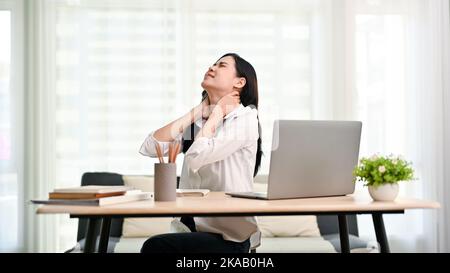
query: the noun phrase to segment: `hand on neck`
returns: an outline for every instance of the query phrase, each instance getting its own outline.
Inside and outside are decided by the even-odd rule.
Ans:
[[[220,92],[221,93],[215,92],[208,92],[209,104],[210,106],[214,106],[225,96],[231,92],[224,92],[226,93]]]
[[[216,105],[217,103],[221,98],[222,97],[214,94],[208,94],[209,100],[209,104],[212,106]]]

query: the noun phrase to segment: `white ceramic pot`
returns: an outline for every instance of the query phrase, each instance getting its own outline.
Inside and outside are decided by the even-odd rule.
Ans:
[[[369,186],[369,192],[372,198],[376,201],[393,201],[398,196],[399,190],[399,186],[396,182],[395,184],[385,184],[377,187],[375,186]]]

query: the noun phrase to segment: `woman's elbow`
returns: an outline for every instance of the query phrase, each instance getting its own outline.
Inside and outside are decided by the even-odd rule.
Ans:
[[[150,157],[155,158],[157,157],[155,149],[150,148],[146,143],[143,143],[140,149],[139,148],[139,152],[141,155]]]

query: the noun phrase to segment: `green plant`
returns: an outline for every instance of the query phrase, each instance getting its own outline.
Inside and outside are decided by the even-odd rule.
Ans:
[[[364,186],[379,186],[385,184],[394,184],[400,181],[409,181],[414,179],[414,171],[411,165],[412,163],[407,161],[400,157],[394,157],[393,155],[387,156],[381,156],[375,155],[369,158],[361,158],[358,166],[356,166],[353,172],[354,178],[354,182],[360,181],[365,182]]]

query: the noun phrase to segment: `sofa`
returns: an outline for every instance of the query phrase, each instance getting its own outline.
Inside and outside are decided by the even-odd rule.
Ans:
[[[261,231],[261,244],[251,252],[266,253],[331,253],[340,252],[340,242],[337,215],[308,215],[306,216],[267,216],[257,217],[258,225]],[[108,253],[128,253],[139,252],[142,245],[147,238],[157,234],[173,232],[170,228],[170,222],[174,219],[165,217],[166,218],[136,218],[112,219]],[[114,173],[95,172],[97,173],[83,173],[81,185],[124,185],[131,186],[144,191],[153,191],[153,176],[125,175]],[[365,241],[358,237],[357,215],[348,215],[348,222],[350,245],[351,252],[378,253],[378,243]],[[86,220],[80,219],[78,225],[77,243],[74,247],[66,252],[83,252],[84,240],[87,224]],[[256,176],[254,183],[254,191],[264,191],[266,187],[267,176]],[[96,234],[99,234],[99,225],[96,229]]]

